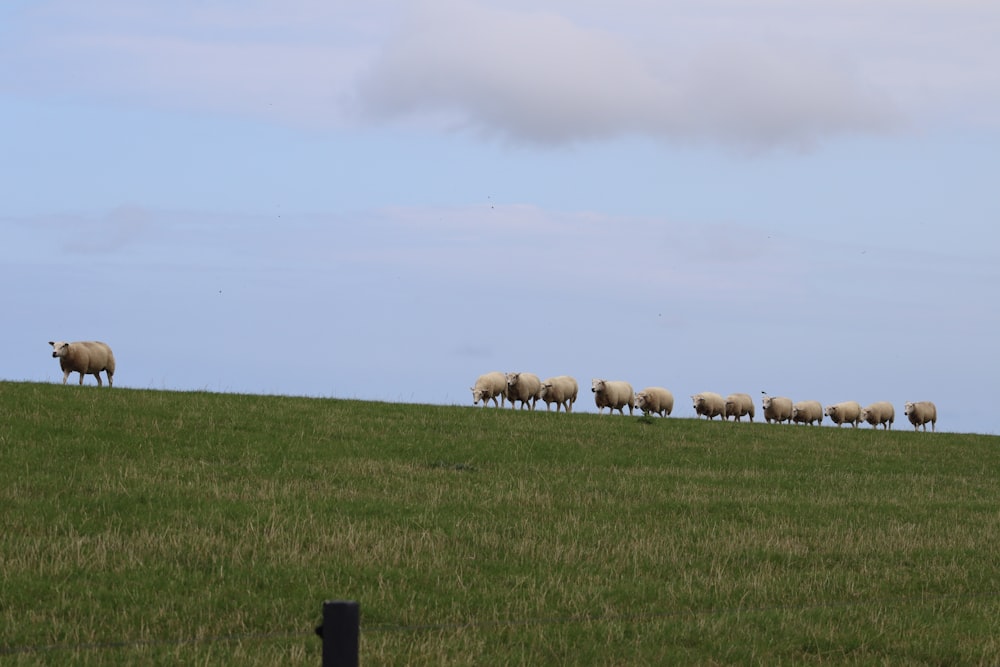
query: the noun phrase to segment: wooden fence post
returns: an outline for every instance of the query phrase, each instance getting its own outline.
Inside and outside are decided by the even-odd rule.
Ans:
[[[322,667],[359,667],[360,604],[355,601],[326,601],[323,605],[323,624],[316,628],[316,632],[323,640]]]

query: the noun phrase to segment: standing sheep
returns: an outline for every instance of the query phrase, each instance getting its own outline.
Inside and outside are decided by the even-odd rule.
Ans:
[[[635,395],[635,402],[637,407],[646,415],[653,413],[663,416],[669,416],[672,412],[674,401],[674,397],[670,391],[661,387],[647,387]]]
[[[762,404],[764,411],[764,416],[767,423],[775,422],[780,423],[787,421],[791,423],[792,417],[793,403],[791,399],[786,397],[772,397],[763,392],[763,396],[762,400]]]
[[[530,410],[534,410],[541,387],[541,382],[537,375],[530,373],[522,372],[506,373],[507,389],[507,397],[511,402],[513,410],[516,406],[516,401],[521,401],[521,410],[527,406]]]
[[[814,421],[821,426],[823,418],[823,407],[819,401],[801,401],[794,403],[792,409],[792,416],[791,421],[797,423],[804,423],[811,426]]]
[[[546,403],[546,410],[550,411],[550,403],[555,402],[557,406],[557,412],[564,406],[567,413],[572,412],[572,406],[578,395],[578,383],[573,377],[564,375],[546,379],[542,384],[537,397]]]
[[[485,408],[491,399],[496,407],[504,407],[507,390],[507,383],[505,375],[497,370],[480,376],[476,380],[475,384],[471,389],[475,405],[482,401]],[[499,396],[499,404],[497,399]]]
[[[724,419],[728,420],[731,417],[735,417],[735,421],[739,422],[742,416],[747,415],[752,424],[755,414],[755,408],[752,399],[748,394],[742,393],[737,393],[728,395],[725,401],[725,408]]]
[[[849,423],[856,429],[861,419],[861,407],[859,403],[855,401],[847,401],[827,406],[824,412],[825,415],[830,417],[833,422],[839,427],[845,423]]]
[[[717,416],[725,420],[726,408],[725,401],[720,394],[712,392],[701,392],[692,396],[693,406],[699,419],[703,414],[710,420]]]
[[[926,429],[926,423],[930,422],[932,425],[932,431],[936,431],[936,427],[937,413],[935,403],[928,401],[922,401],[918,402],[906,402],[903,410],[916,431],[922,426],[925,433]]]
[[[80,378],[79,385],[83,384],[84,376],[90,374],[96,377],[98,386],[102,385],[100,373],[105,370],[110,388],[113,383],[113,377],[115,370],[115,361],[114,356],[109,346],[102,342],[96,341],[76,342],[68,343],[60,341],[48,342],[53,348],[52,357],[59,358],[61,368],[64,372],[63,385],[67,383],[68,378],[72,372],[80,372]]]
[[[592,379],[592,390],[599,413],[602,414],[604,406],[610,408],[609,413],[613,414],[616,409],[624,416],[623,408],[627,405],[632,416],[635,403],[635,399],[632,386],[626,381],[609,381],[601,379]]]
[[[860,420],[869,423],[875,428],[882,424],[884,430],[891,430],[894,420],[894,407],[890,402],[880,401],[872,404],[862,409],[860,415]]]

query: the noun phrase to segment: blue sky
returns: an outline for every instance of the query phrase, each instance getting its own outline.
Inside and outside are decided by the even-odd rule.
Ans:
[[[2,311],[0,379],[56,382],[62,378],[47,341],[105,339],[116,351],[119,387],[285,394],[466,405],[477,374],[493,370],[575,375],[585,391],[594,377],[668,387],[677,397],[676,416],[693,416],[689,395],[700,391],[768,393],[824,402],[892,400],[900,429],[905,400],[935,400],[942,431],[999,433],[996,410],[1000,203],[996,185],[1000,147],[1000,4],[974,0],[577,2],[399,1],[174,2],[38,0],[3,4],[0,15],[0,144],[5,166],[0,192]],[[588,390],[577,409],[595,410]]]

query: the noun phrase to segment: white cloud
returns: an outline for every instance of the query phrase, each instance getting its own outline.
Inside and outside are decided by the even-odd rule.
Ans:
[[[808,144],[832,134],[881,131],[896,119],[890,104],[838,64],[780,44],[757,46],[732,44],[699,51],[687,62],[673,62],[665,52],[647,54],[631,46],[626,37],[583,27],[559,15],[537,12],[510,13],[464,2],[424,3],[384,51],[360,86],[364,108],[377,115],[396,116],[418,113],[443,113],[486,133],[528,142],[557,143],[638,133],[674,140],[720,139],[749,145]]]
[[[464,3],[451,3],[447,7],[424,5],[424,10],[412,16],[397,38],[388,45],[360,86],[361,101],[366,111],[389,116],[426,111],[457,112],[463,121],[486,131],[543,143],[604,136],[624,130],[669,98],[672,92],[647,70],[639,55],[609,34],[583,29],[559,15],[539,13],[514,13],[491,10]]]
[[[682,104],[674,111],[676,130],[671,137],[732,141],[749,147],[783,145],[807,147],[836,135],[878,133],[894,129],[902,120],[891,102],[884,96],[863,83],[845,66],[804,50],[772,45],[733,44],[700,54],[693,60],[682,84]]]
[[[629,0],[613,5],[557,0],[497,3],[489,0],[377,1],[361,4],[297,0],[239,3],[181,1],[167,5],[109,0],[81,3],[51,0],[33,4],[15,17],[0,46],[0,89],[24,95],[70,95],[261,117],[283,123],[329,126],[392,119],[468,130],[506,140],[545,145],[642,134],[672,141],[716,142],[752,148],[778,146],[805,147],[845,134],[878,133],[898,126],[902,119],[920,121],[939,116],[975,122],[997,122],[1000,75],[992,65],[1000,56],[995,36],[1000,14],[996,3],[883,0],[803,3],[784,0],[726,0],[661,3]]]

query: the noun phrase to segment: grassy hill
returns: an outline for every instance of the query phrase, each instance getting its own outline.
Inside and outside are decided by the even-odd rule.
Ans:
[[[649,664],[1000,664],[1000,437],[985,436],[823,428],[360,402],[269,396],[146,391],[0,382],[0,658],[6,664],[162,664],[319,665],[322,642],[313,634],[325,599],[358,599],[362,609],[361,662],[372,665]]]

